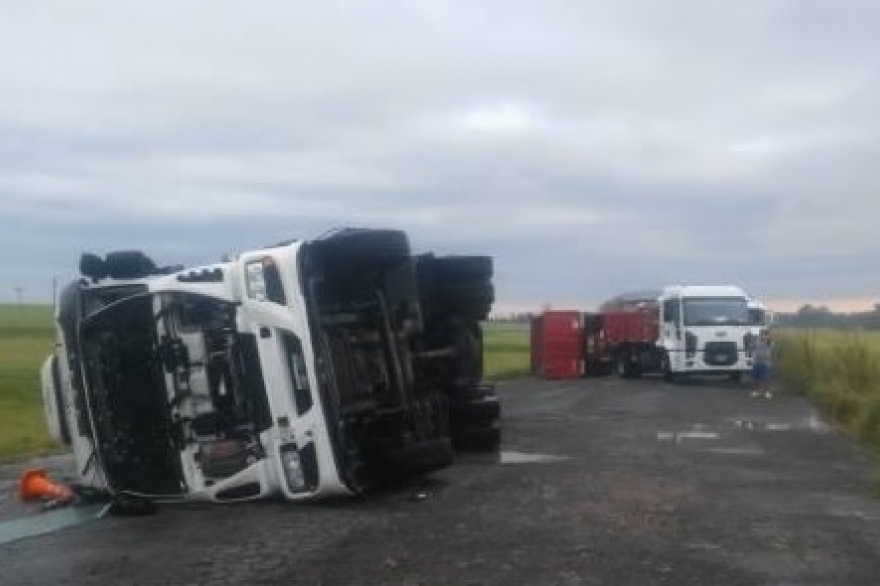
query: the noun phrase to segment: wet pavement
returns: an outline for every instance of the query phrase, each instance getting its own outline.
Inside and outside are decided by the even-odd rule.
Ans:
[[[461,456],[454,467],[421,481],[359,499],[307,505],[266,502],[241,505],[163,507],[155,517],[105,518],[0,545],[0,585],[53,584],[457,584],[877,584],[880,573],[880,502],[874,498],[873,461],[847,437],[825,425],[809,405],[797,397],[752,398],[744,387],[711,381],[669,386],[657,380],[624,381],[609,379],[549,382],[526,379],[502,385],[504,441],[500,454]],[[0,486],[8,497],[9,481],[18,471],[0,467]],[[0,508],[6,518],[30,511],[7,501]]]

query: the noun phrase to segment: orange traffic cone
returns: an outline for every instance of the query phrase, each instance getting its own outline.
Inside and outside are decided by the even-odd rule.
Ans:
[[[20,480],[19,493],[20,499],[24,501],[41,500],[68,501],[72,500],[74,496],[73,492],[66,486],[52,482],[47,478],[46,471],[42,469],[29,469],[24,472]]]

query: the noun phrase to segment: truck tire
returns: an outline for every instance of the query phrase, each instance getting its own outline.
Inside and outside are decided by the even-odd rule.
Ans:
[[[105,263],[107,276],[116,279],[134,279],[146,277],[154,273],[157,269],[155,263],[147,256],[142,251],[119,251],[108,253],[105,258]]]
[[[410,256],[410,248],[408,238],[405,232],[397,230],[367,229],[360,229],[348,228],[335,233],[318,242],[320,247],[330,254],[343,251],[347,257],[353,255],[372,258],[381,257],[390,257],[397,258]]]
[[[627,361],[620,357],[614,358],[614,370],[619,378],[625,379],[629,377],[629,371]]]
[[[448,467],[453,462],[454,454],[453,445],[451,439],[446,437],[417,442],[390,450],[385,455],[385,475],[390,479],[398,478],[402,475],[406,476],[427,474]]]
[[[661,370],[663,377],[664,381],[668,383],[672,383],[676,382],[676,377],[675,373],[671,370],[671,361],[668,352],[664,351],[661,357]]]
[[[464,388],[468,388],[478,385],[483,376],[483,364],[482,337],[479,324],[473,321],[465,321],[455,320],[446,324],[445,331],[443,335],[444,344],[453,348],[455,354],[447,374],[448,385]]]
[[[458,426],[468,426],[472,424],[483,424],[497,421],[500,416],[500,403],[496,394],[482,393],[466,399],[454,398],[450,399],[450,424],[453,429]]]
[[[617,374],[620,378],[628,379],[640,377],[641,373],[636,364],[627,356],[618,356],[614,362],[614,367]]]
[[[355,281],[361,278],[366,267],[384,270],[407,261],[410,257],[410,248],[408,238],[404,232],[395,230],[346,229],[315,243],[318,255],[331,279],[346,281]]]
[[[79,265],[80,274],[91,279],[95,282],[108,276],[107,267],[106,263],[102,257],[92,253],[82,253]]]
[[[472,281],[455,283],[448,283],[438,282],[436,296],[438,306],[447,312],[469,320],[482,321],[487,317],[495,298],[494,286],[491,281],[485,280]]]
[[[501,439],[501,430],[496,424],[491,426],[468,428],[458,431],[453,437],[453,444],[456,449],[462,451],[477,452],[496,451],[500,445]]]
[[[486,279],[476,280],[463,282],[443,283],[438,283],[438,297],[441,301],[453,304],[465,302],[493,302],[495,299],[494,287],[491,281]]]
[[[630,378],[641,378],[645,372],[641,363],[630,363]]]
[[[493,275],[493,258],[486,256],[447,256],[434,259],[437,274],[439,281],[451,282],[489,280]]]
[[[498,423],[500,416],[500,403],[493,387],[489,385],[479,385],[466,388],[459,388],[452,391],[450,398],[450,429],[454,447],[460,450],[479,450],[494,449],[500,441],[500,433]]]

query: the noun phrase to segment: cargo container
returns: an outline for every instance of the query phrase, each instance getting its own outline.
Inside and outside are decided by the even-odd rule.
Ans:
[[[556,310],[546,311],[543,315],[533,318],[531,325],[531,361],[533,374],[549,379],[572,379],[581,377],[584,372],[584,344],[582,314],[578,311]]]

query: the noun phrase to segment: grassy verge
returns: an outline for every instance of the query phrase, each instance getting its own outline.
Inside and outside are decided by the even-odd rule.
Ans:
[[[48,436],[44,420],[39,377],[39,367],[51,350],[54,339],[50,306],[24,306],[0,305],[0,460],[16,456],[39,454],[57,450],[58,446]]]
[[[527,325],[507,323],[487,322],[484,326],[484,371],[487,379],[496,380],[521,376],[528,374],[530,369],[530,351],[529,330]]]
[[[880,332],[787,330],[775,335],[778,345],[777,373],[787,387],[803,393],[821,409],[843,427],[880,454]]]

